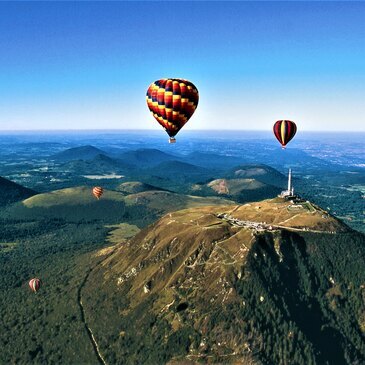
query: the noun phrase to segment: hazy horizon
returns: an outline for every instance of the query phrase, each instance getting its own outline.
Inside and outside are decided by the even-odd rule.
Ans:
[[[162,132],[164,131],[159,128],[143,128],[145,129],[140,128],[136,129],[128,128],[107,128],[79,129],[48,129],[0,129],[0,134],[13,133],[36,133],[40,132],[55,133],[59,132],[66,133],[79,133],[100,132],[100,131],[108,133],[131,132],[152,132],[156,134],[162,133],[163,136],[166,137]],[[266,133],[272,135],[272,130],[262,129],[223,129],[214,128],[210,129],[186,129],[180,132],[179,136],[184,134],[182,133],[207,133],[224,132],[228,134],[236,132],[243,133]],[[364,131],[332,130],[327,131],[325,130],[303,130],[297,133],[295,137],[296,139],[301,134],[309,134],[313,133],[324,134],[365,134],[365,129]]]

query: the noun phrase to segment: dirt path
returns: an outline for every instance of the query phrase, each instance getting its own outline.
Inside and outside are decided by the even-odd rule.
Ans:
[[[82,303],[81,294],[82,289],[84,286],[89,276],[93,269],[93,268],[88,271],[78,290],[77,297],[78,302],[81,314],[81,319],[84,324],[87,333],[89,337],[96,356],[99,364],[107,365],[101,353],[100,352],[99,347],[95,339],[94,335],[92,331],[88,325],[85,318],[85,311]]]
[[[100,351],[100,349],[93,333],[86,320],[85,315],[85,310],[82,301],[82,291],[92,271],[111,255],[114,253],[115,249],[113,249],[107,256],[97,262],[93,267],[89,269],[77,291],[77,299],[80,310],[82,323],[84,323],[85,329],[89,337],[97,359],[99,364],[103,365],[107,365],[105,360]]]

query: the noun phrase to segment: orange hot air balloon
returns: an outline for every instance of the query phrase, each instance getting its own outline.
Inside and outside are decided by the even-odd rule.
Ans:
[[[36,278],[34,278],[29,281],[29,285],[30,289],[34,292],[36,292],[40,289],[41,283],[40,279]]]
[[[170,137],[169,143],[175,143],[176,141],[175,136],[191,117],[195,111],[197,107],[199,99],[199,94],[197,89],[194,84],[187,80],[181,79],[162,79],[156,81],[149,86],[146,96],[147,104],[152,114],[157,121],[165,130]]]
[[[293,121],[287,120],[279,120],[274,124],[273,129],[274,134],[277,139],[281,144],[283,149],[287,148],[286,147],[286,145],[295,135],[297,130],[297,126],[296,125]]]
[[[103,195],[104,191],[105,190],[101,187],[94,187],[92,190],[92,194],[99,200],[102,195]]]

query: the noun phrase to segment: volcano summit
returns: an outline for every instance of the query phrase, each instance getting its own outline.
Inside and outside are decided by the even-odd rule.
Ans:
[[[323,210],[308,202],[296,205],[284,199],[275,199],[238,206],[197,207],[168,214],[127,241],[114,247],[114,252],[93,270],[83,293],[87,319],[92,327],[106,361],[112,363],[193,363],[197,361],[228,363],[287,364],[359,364],[365,362],[365,275],[363,270],[365,253],[364,235],[353,231]]]

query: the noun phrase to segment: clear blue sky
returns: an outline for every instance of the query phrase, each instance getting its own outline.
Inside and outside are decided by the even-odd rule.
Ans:
[[[25,129],[137,129],[160,128],[148,111],[145,101],[145,92],[150,83],[164,77],[186,78],[192,81],[200,90],[200,103],[186,129],[270,129],[277,119],[294,119],[301,130],[336,130],[365,131],[365,2],[139,2],[0,2],[0,130]]]

